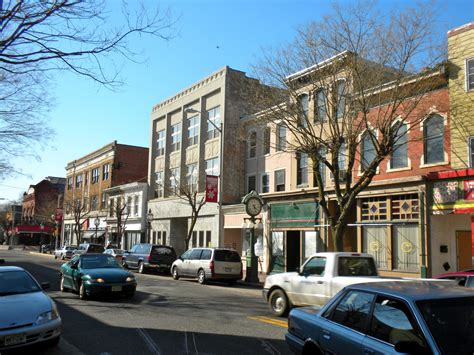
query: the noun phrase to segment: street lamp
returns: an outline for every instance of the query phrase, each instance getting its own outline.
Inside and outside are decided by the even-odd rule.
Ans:
[[[147,231],[148,243],[150,242],[151,238],[150,239],[151,227],[151,223],[153,219],[154,216],[151,210],[150,208],[146,216],[147,226]]]
[[[95,230],[95,240],[97,243],[98,233],[98,227],[100,223],[100,218],[99,220],[98,214],[94,220]]]

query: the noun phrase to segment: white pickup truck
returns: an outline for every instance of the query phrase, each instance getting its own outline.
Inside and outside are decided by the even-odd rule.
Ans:
[[[314,254],[299,268],[298,272],[289,272],[271,275],[267,277],[263,290],[263,297],[274,314],[280,316],[285,315],[292,306],[318,305],[324,305],[339,291],[347,285],[365,282],[380,281],[378,271],[373,256],[369,254],[341,252],[326,252]]]

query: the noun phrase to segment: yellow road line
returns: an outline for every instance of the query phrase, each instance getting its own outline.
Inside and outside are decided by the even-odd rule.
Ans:
[[[255,320],[266,323],[279,326],[282,327],[287,328],[287,321],[283,320],[280,320],[268,317],[260,316],[256,316],[258,317],[248,317],[248,319]]]

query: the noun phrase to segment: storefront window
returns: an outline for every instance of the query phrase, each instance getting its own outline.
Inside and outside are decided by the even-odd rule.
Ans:
[[[312,255],[318,252],[322,252],[325,251],[324,244],[319,231],[305,231],[304,234],[304,259],[308,258]]]
[[[395,248],[394,249],[394,267],[396,270],[409,271],[419,271],[419,256],[420,252],[418,246],[418,224],[412,224],[410,225],[397,225],[393,226],[393,235]]]
[[[377,265],[380,270],[388,270],[388,255],[390,251],[388,243],[387,226],[363,226],[363,252],[370,254],[374,257]]]

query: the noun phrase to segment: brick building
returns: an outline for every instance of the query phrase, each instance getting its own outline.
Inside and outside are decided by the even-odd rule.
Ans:
[[[66,185],[64,203],[64,225],[62,239],[62,244],[77,244],[79,232],[81,236],[81,240],[105,243],[107,228],[106,220],[108,209],[108,201],[105,189],[134,182],[146,182],[148,167],[148,148],[121,144],[115,141],[82,157],[68,163],[66,167]]]

